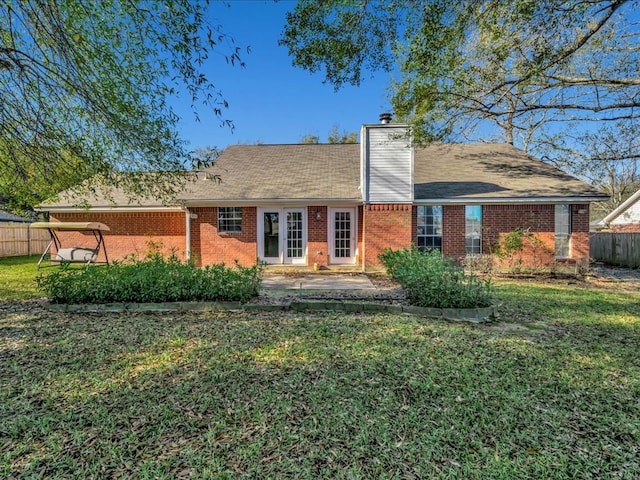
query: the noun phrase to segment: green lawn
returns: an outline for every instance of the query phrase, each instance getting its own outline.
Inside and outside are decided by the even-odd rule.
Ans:
[[[37,263],[41,256],[22,256],[20,257],[0,258],[0,300],[20,300],[39,297],[36,287],[35,278],[38,274]]]
[[[585,288],[573,285],[514,282],[498,284],[501,321],[483,326],[449,323],[401,315],[287,314],[54,314],[40,309],[22,310],[8,303],[0,318],[0,478],[309,478],[393,478],[528,479],[557,478],[638,478],[640,474],[640,292]]]

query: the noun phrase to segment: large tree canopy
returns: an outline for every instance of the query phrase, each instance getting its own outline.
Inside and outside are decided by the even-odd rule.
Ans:
[[[337,88],[346,83],[356,85],[379,68],[393,73],[391,99],[396,117],[413,123],[417,140],[447,139],[452,140],[478,139],[507,141],[561,163],[570,149],[574,149],[583,161],[573,173],[579,173],[593,161],[611,161],[601,155],[608,149],[591,148],[601,135],[610,141],[617,131],[638,130],[640,115],[640,18],[638,1],[624,0],[426,0],[419,2],[408,0],[328,0],[321,2],[302,0],[288,16],[281,43],[287,46],[295,65],[314,71],[324,71],[327,80]],[[638,159],[639,142],[630,144],[625,136],[624,145],[614,148],[622,156],[617,163]],[[568,137],[558,137],[559,132],[570,132],[584,141],[567,142]]]
[[[28,206],[53,193],[84,181],[91,189],[98,182],[122,188],[132,195],[171,195],[186,177],[181,173],[192,167],[186,146],[177,133],[178,118],[167,102],[168,98],[183,93],[197,115],[203,112],[214,114],[223,125],[233,126],[225,116],[226,101],[201,68],[207,60],[241,65],[240,50],[218,25],[209,22],[209,1],[176,0],[168,1],[18,0],[0,0],[0,182],[0,197],[17,209]],[[145,175],[127,174],[140,171],[151,172]],[[172,172],[158,176],[152,172]]]

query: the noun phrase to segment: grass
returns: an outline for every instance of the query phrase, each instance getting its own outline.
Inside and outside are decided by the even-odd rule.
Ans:
[[[37,265],[40,256],[22,256],[16,257],[0,258],[0,299],[9,300],[23,300],[33,298],[37,298],[41,296],[37,291],[36,287],[35,278],[38,272]]]
[[[0,478],[350,478],[488,478],[637,478],[640,474],[640,356],[640,293],[557,284],[505,282],[496,287],[502,305],[500,322],[483,326],[456,324],[396,315],[208,314],[173,315],[131,314],[59,314],[7,304],[0,326]]]

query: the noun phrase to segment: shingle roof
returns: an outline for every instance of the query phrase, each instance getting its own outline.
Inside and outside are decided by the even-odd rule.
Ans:
[[[304,145],[254,145],[248,146],[238,145],[227,148],[207,171],[220,176],[221,183],[200,180],[182,197],[189,203],[207,200],[321,200],[325,199],[358,201],[362,198],[359,189],[360,161],[360,144],[306,144]]]
[[[16,215],[10,213],[2,210],[0,210],[0,222],[32,222],[32,220]]]
[[[360,181],[360,144],[312,144],[308,145],[234,145],[224,150],[207,173],[220,176],[221,182],[217,183],[200,174],[198,182],[188,184],[180,198],[189,205],[224,203],[236,200],[246,203],[297,201],[346,201],[361,202]],[[416,201],[437,200],[455,201],[517,199],[582,198],[607,198],[587,184],[507,144],[432,144],[425,147],[416,147],[414,155],[414,193]],[[87,202],[95,207],[113,206],[150,207],[162,206],[160,202],[145,199],[132,202],[120,192],[114,191],[111,200],[101,194],[86,197]],[[44,205],[45,210],[71,206],[79,201],[66,199],[62,195],[60,200]]]
[[[434,144],[424,147],[416,147],[414,153],[414,196],[416,200],[444,199],[448,200],[491,199],[538,199],[561,198],[607,198],[607,196],[585,183],[548,164],[543,162],[508,144],[485,143],[487,144]]]

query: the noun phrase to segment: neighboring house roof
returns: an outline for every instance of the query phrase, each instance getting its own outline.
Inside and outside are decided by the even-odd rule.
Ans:
[[[626,213],[635,207],[637,209],[636,205],[640,200],[640,189],[617,207],[611,212],[598,222],[598,226],[602,227],[606,227],[613,223],[617,220],[624,220],[624,218],[621,219],[620,217],[624,217]],[[633,223],[633,217],[628,219],[628,221],[622,223]]]
[[[542,200],[547,201],[566,198],[589,201],[602,200],[608,197],[587,184],[509,144],[484,143],[486,144],[432,144],[425,147],[416,147],[414,153],[414,201],[443,200],[464,202],[475,199],[482,201],[492,200],[497,201],[510,199],[525,200]]]
[[[235,203],[242,204],[258,204],[285,202],[363,202],[360,187],[360,144],[313,144],[309,145],[237,145],[228,147],[196,182],[188,183],[178,202],[191,206]],[[594,201],[609,198],[587,184],[541,161],[510,145],[488,143],[484,144],[434,144],[424,147],[416,147],[414,153],[414,196],[416,202],[441,201],[445,202],[536,201]],[[119,206],[123,208],[162,208],[161,202],[144,199],[132,203],[121,192],[115,191],[109,197],[102,194],[87,196],[84,200],[95,208]],[[72,208],[78,200],[65,199],[62,194],[59,200],[45,204],[40,209],[47,210]],[[219,175],[221,183],[207,179],[211,175]]]
[[[5,211],[0,210],[0,222],[24,222],[22,223],[32,222],[32,220],[16,215],[10,213]]]

